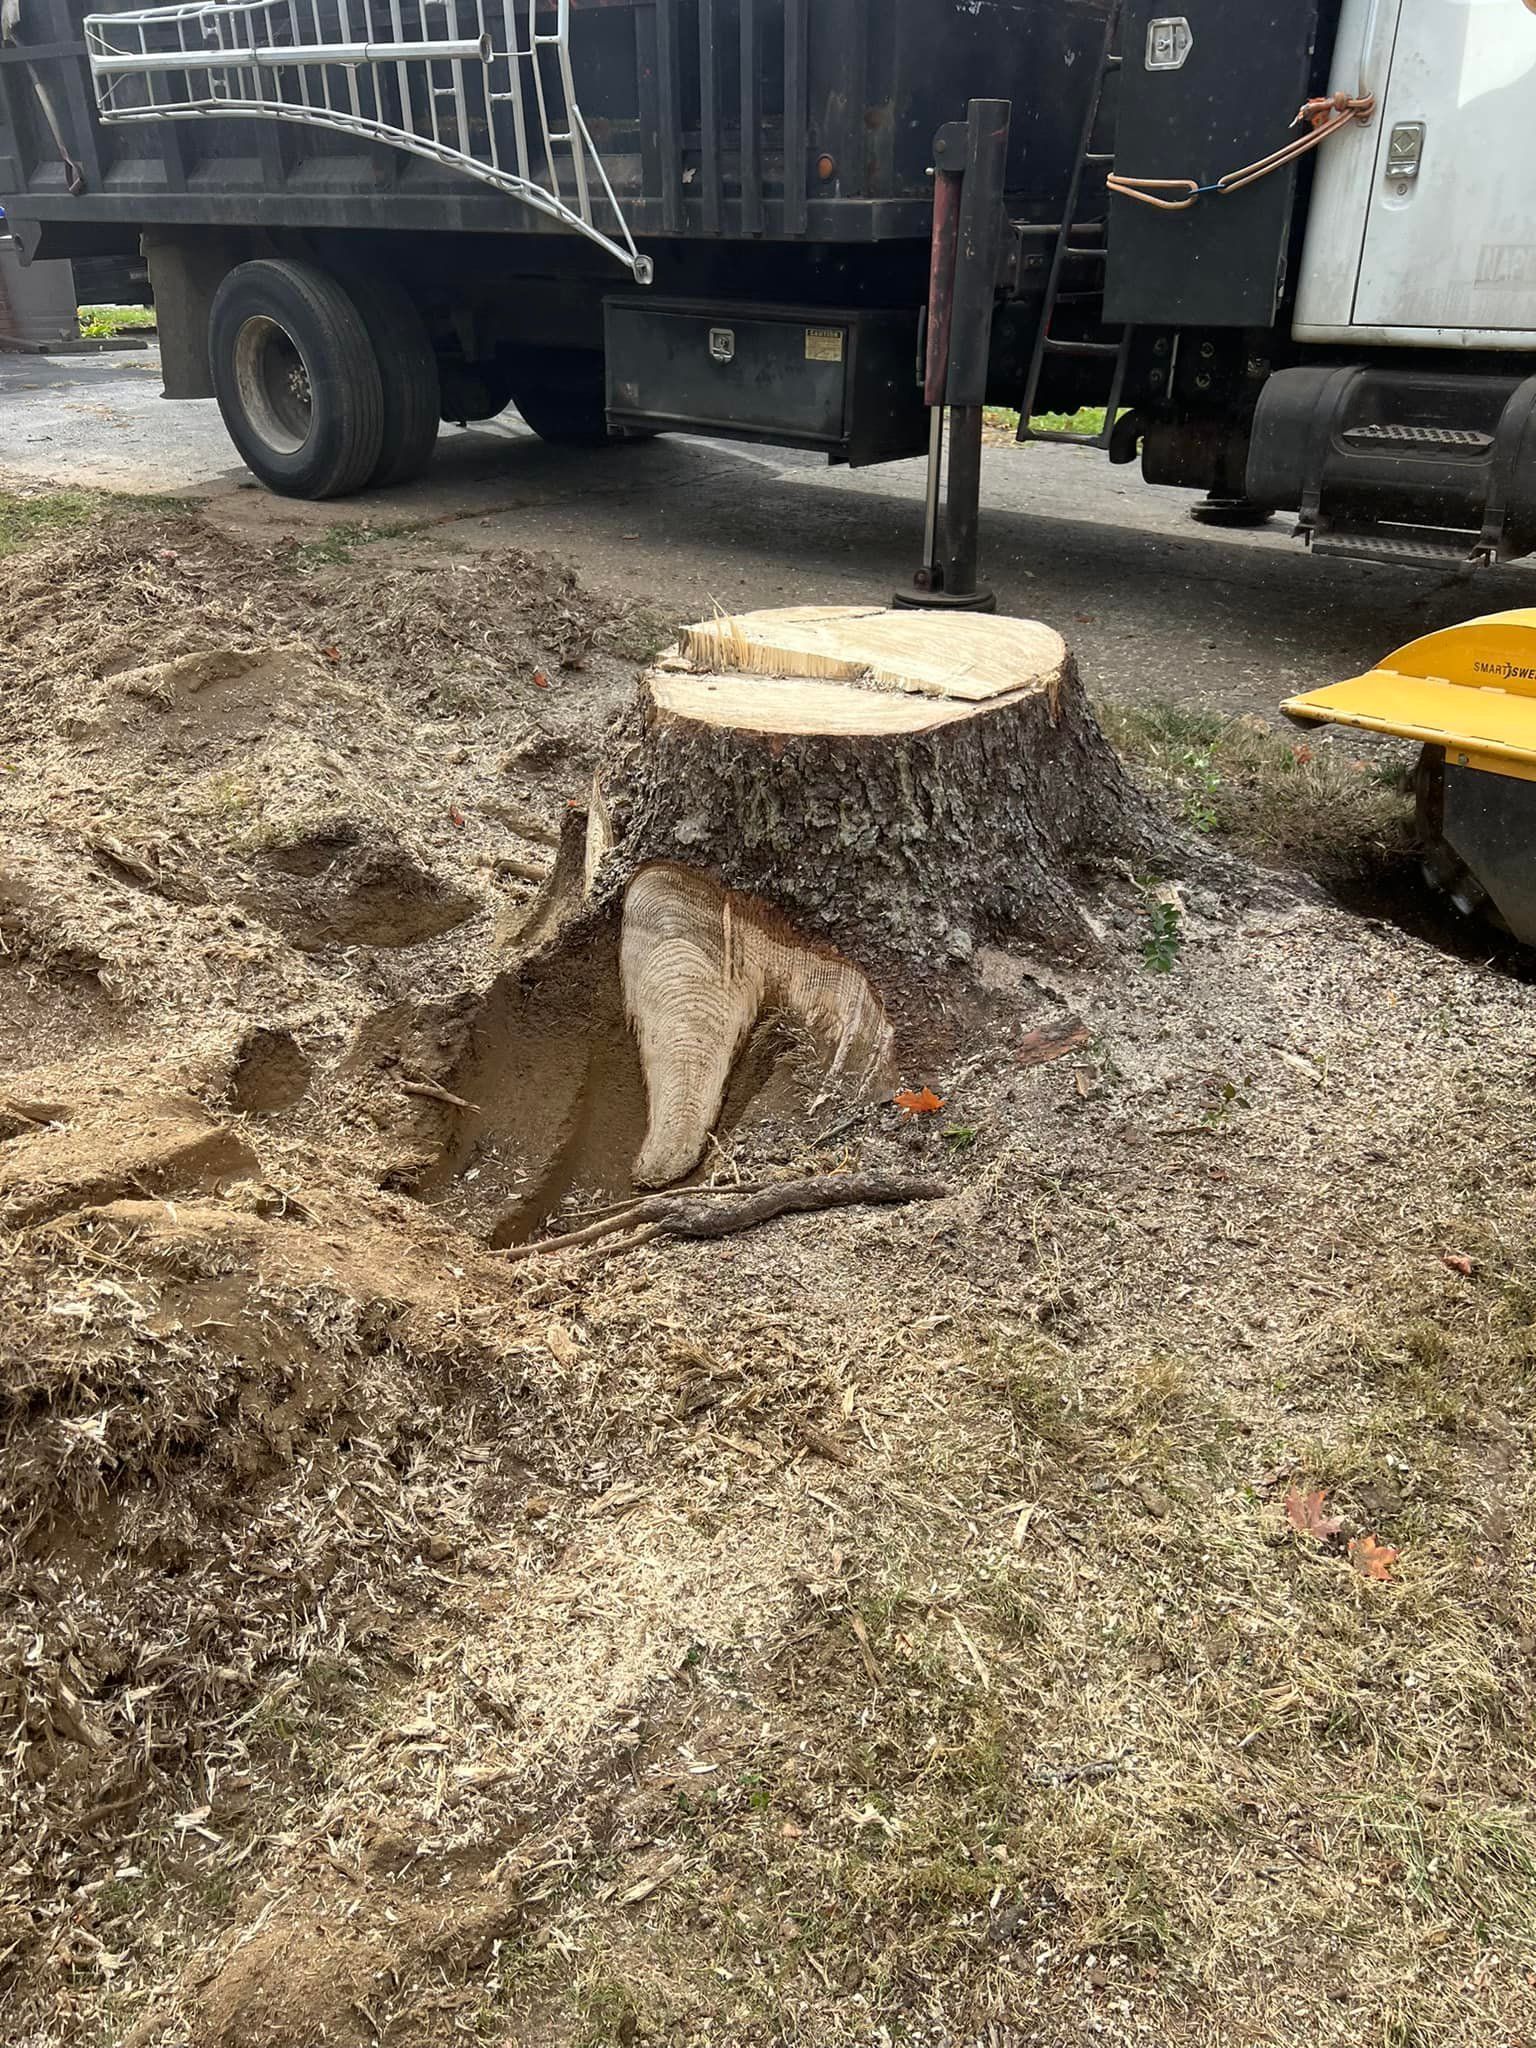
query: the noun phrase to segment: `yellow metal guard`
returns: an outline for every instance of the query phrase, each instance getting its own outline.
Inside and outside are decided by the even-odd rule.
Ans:
[[[1425,636],[1406,644],[1370,673],[1287,699],[1281,709],[1296,722],[1329,723],[1388,733],[1444,749],[1448,764],[1536,782],[1536,609],[1515,609],[1478,618]]]

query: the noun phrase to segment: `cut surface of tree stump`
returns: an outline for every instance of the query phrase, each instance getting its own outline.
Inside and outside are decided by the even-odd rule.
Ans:
[[[892,1029],[875,990],[859,969],[829,949],[808,944],[770,905],[727,890],[709,875],[669,862],[644,867],[627,888],[622,917],[621,978],[626,1011],[638,1043],[649,1109],[647,1137],[634,1169],[639,1186],[663,1186],[683,1176],[698,1162],[717,1117],[735,1058],[764,1014],[781,1015],[816,1043],[830,1077],[857,1093],[892,1084]]]

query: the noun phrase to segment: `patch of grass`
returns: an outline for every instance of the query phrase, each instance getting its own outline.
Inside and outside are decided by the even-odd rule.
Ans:
[[[1326,881],[1341,882],[1370,877],[1402,862],[1412,846],[1413,822],[1409,768],[1399,761],[1367,758],[1345,742],[1288,739],[1252,717],[1234,720],[1170,704],[1137,706],[1099,705],[1100,720],[1120,752],[1191,828],[1214,837],[1259,860],[1300,867]]]
[[[1081,407],[1073,413],[1047,412],[1031,416],[1031,427],[1043,432],[1062,432],[1091,437],[1102,432],[1106,416],[1105,407]],[[983,413],[984,422],[988,427],[1003,431],[1016,432],[1020,421],[1018,409],[1005,407],[985,407]]]
[[[640,607],[628,610],[617,626],[611,645],[613,653],[620,659],[638,664],[648,663],[677,637],[680,621]]]
[[[81,336],[87,338],[104,338],[127,332],[153,330],[156,326],[156,315],[152,307],[99,305],[78,307],[77,314]]]
[[[417,531],[426,522],[417,520],[378,523],[347,521],[333,523],[315,538],[296,542],[289,558],[292,566],[302,573],[351,564],[359,548],[385,541],[406,537]]]
[[[1536,1925],[1536,1839],[1526,1801],[1532,1739],[1517,1645],[1529,1625],[1515,1557],[1502,1595],[1469,1527],[1478,1488],[1432,1418],[1401,1398],[1403,1370],[1459,1381],[1529,1341],[1528,1270],[1457,1227],[1448,1237],[1476,1260],[1481,1296],[1433,1263],[1418,1290],[1397,1270],[1317,1326],[1319,1434],[1257,1438],[1197,1355],[1158,1349],[1106,1361],[1038,1335],[988,1336],[950,1360],[947,1398],[987,1445],[987,1512],[953,1472],[956,1548],[887,1524],[861,1540],[844,1612],[823,1598],[774,1665],[732,1679],[754,1702],[720,1761],[719,1797],[673,1825],[686,1871],[632,1923],[598,1911],[581,1964],[629,1987],[686,2035],[700,1981],[739,2039],[774,2039],[787,2011],[811,2011],[804,2038],[852,2045],[862,2024],[930,2005],[956,2039],[982,2038],[998,2012],[1039,2039],[1086,2040],[1085,2014],[1120,2013],[1156,2039],[1176,2009],[1201,2043],[1227,2039],[1231,2013],[1277,1972],[1298,1990],[1310,2039],[1444,2048],[1467,2037],[1458,1987],[1481,1967],[1513,2027]],[[1390,1584],[1365,1583],[1341,1548],[1304,1543],[1285,1524],[1276,1460],[1331,1488],[1348,1525],[1403,1547]],[[715,1762],[708,1731],[694,1729],[690,1756]]]
[[[114,515],[127,516],[146,514],[190,518],[197,509],[195,501],[161,494],[132,495],[74,489],[58,491],[0,491],[0,559],[84,525],[99,517]]]
[[[1073,433],[1087,437],[1102,433],[1105,424],[1106,408],[1089,406],[1080,408],[1072,413],[1048,412],[1032,416],[1031,426],[1040,431]]]
[[[103,504],[100,494],[83,491],[61,491],[28,496],[0,492],[0,558],[57,532],[86,524]]]
[[[1366,1793],[1354,1804],[1348,1820],[1358,1832],[1358,1854],[1382,1856],[1401,1896],[1426,1920],[1472,1927],[1481,1943],[1494,1943],[1527,1955],[1536,1947],[1536,1862],[1528,1824],[1519,1812],[1458,1800],[1428,1811],[1417,1798]]]
[[[637,2039],[638,2023],[634,2001],[626,1985],[599,1973],[576,1986],[574,2002],[576,2011],[576,2039],[581,2048],[618,2048]]]
[[[224,769],[202,779],[190,796],[194,808],[226,829],[233,847],[246,854],[266,852],[284,842],[283,828],[265,815],[262,790],[247,776],[234,769]]]

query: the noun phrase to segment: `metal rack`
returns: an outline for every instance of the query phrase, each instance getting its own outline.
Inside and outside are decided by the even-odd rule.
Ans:
[[[575,97],[569,51],[569,0],[558,0],[553,27],[538,27],[539,0],[196,0],[191,4],[85,16],[83,24],[91,76],[102,122],[261,118],[327,128],[395,147],[500,190],[583,235],[626,266],[640,285],[651,282],[652,261],[639,253]],[[607,225],[599,225],[594,207],[606,207]]]

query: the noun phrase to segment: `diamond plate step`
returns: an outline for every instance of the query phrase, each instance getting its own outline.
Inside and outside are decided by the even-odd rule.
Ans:
[[[1361,448],[1409,445],[1472,452],[1485,452],[1494,446],[1493,435],[1474,430],[1383,423],[1358,425],[1344,430],[1340,438],[1352,447]]]
[[[1405,534],[1324,532],[1311,535],[1310,545],[1313,555],[1369,561],[1402,566],[1432,566],[1462,568],[1483,566],[1485,560],[1477,536],[1469,533],[1461,538]]]

